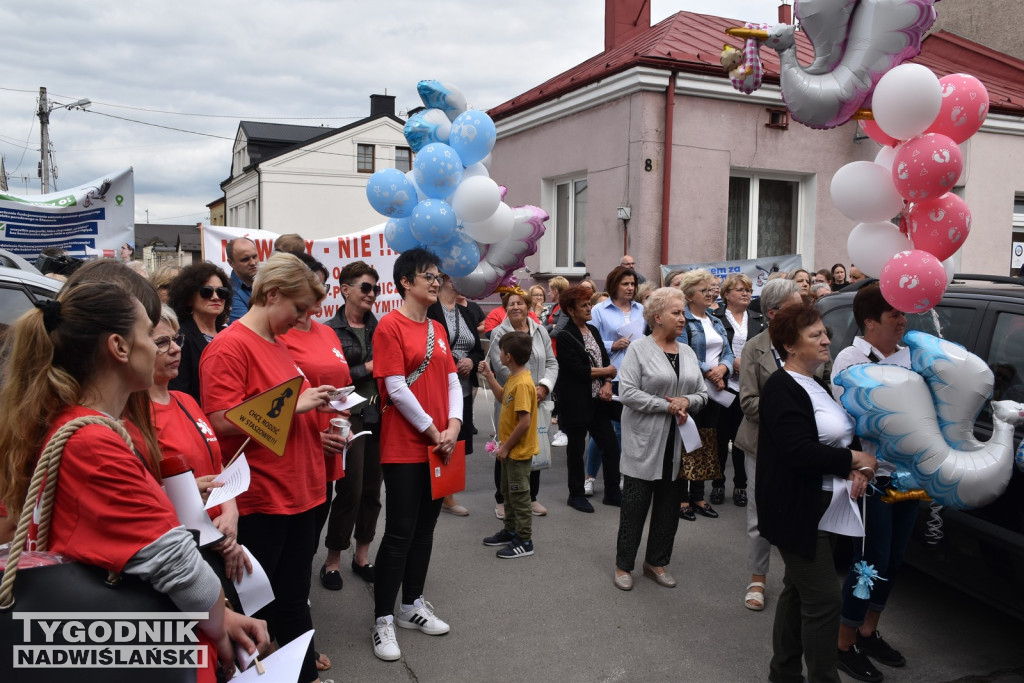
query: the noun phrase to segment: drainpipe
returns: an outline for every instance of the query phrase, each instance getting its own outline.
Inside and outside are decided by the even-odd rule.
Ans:
[[[262,179],[259,165],[258,164],[254,167],[257,177],[257,228],[259,230],[265,229],[262,223]]]
[[[668,264],[669,244],[670,211],[671,205],[670,195],[672,184],[672,157],[675,98],[677,71],[672,71],[666,94],[664,156],[662,200],[661,248],[660,264]]]

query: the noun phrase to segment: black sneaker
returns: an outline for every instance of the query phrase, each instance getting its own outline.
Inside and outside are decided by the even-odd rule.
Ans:
[[[838,669],[859,681],[878,682],[883,680],[883,675],[871,662],[867,656],[855,643],[848,651],[838,650]]]
[[[567,505],[579,511],[587,513],[593,513],[594,509],[591,503],[583,496],[570,496],[567,500]]]
[[[501,559],[514,559],[522,557],[526,557],[534,554],[534,546],[531,540],[523,541],[517,536],[513,542],[509,543],[506,547],[501,550],[497,551],[496,556]]]
[[[885,641],[876,629],[870,636],[863,636],[858,630],[857,637],[857,644],[861,651],[868,656],[882,664],[891,667],[901,667],[905,665],[906,661],[903,655],[892,647]]]
[[[714,505],[720,505],[724,503],[725,497],[725,491],[724,487],[713,487],[711,491],[710,499],[710,503]]]
[[[487,546],[503,546],[508,544],[517,539],[517,534],[504,528],[494,535],[483,539],[483,544]]]

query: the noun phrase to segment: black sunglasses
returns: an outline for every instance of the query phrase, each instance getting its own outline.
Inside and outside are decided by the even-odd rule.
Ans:
[[[372,285],[368,282],[363,282],[359,284],[359,291],[364,295],[368,294],[372,292],[375,296],[379,296],[382,290],[380,285]],[[345,283],[349,286],[355,286],[355,283]]]
[[[204,286],[198,289],[199,296],[204,299],[211,299],[215,292],[219,299],[226,301],[230,293],[229,289],[223,286],[219,287]]]

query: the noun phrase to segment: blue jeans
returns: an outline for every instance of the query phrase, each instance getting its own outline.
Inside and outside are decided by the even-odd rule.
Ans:
[[[882,502],[880,493],[872,491],[873,495],[867,496],[866,511],[866,542],[863,554],[860,543],[855,539],[854,564],[862,559],[873,565],[881,577],[888,580],[876,580],[869,599],[859,599],[852,594],[857,582],[857,572],[851,567],[843,586],[843,601],[840,621],[844,626],[858,627],[863,624],[868,610],[882,612],[892,589],[895,573],[902,563],[917,515],[919,505],[918,501],[908,501],[892,504]]]
[[[586,475],[592,478],[596,478],[602,464],[602,451],[592,438],[589,443],[586,455]],[[612,420],[611,423],[616,439],[621,447],[621,422]]]

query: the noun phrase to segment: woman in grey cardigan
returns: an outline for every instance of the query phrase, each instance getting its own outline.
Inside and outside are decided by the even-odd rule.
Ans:
[[[633,585],[632,574],[648,510],[653,505],[643,573],[662,586],[675,587],[677,581],[667,572],[679,519],[680,489],[676,483],[681,451],[677,425],[706,406],[707,396],[703,376],[697,357],[690,347],[677,341],[685,325],[685,301],[679,289],[665,287],[655,291],[646,302],[644,316],[653,333],[629,345],[619,373],[622,414],[622,452],[620,466],[624,479],[614,581],[616,588],[629,591]]]
[[[547,425],[541,425],[538,415],[538,426],[549,426],[552,404],[550,396],[558,377],[558,365],[547,330],[528,316],[528,296],[521,288],[502,293],[502,302],[507,314],[506,319],[492,331],[487,359],[483,362],[488,363],[498,382],[503,386],[509,375],[509,370],[500,361],[499,341],[507,332],[518,331],[527,332],[532,337],[532,353],[527,365],[537,389],[538,406],[547,406],[546,415]],[[530,477],[531,509],[535,516],[547,515],[547,509],[537,501],[540,470],[533,470]],[[495,459],[495,514],[500,519],[504,518],[504,502],[500,488],[500,462]],[[494,400],[494,423],[497,424],[501,403]]]

